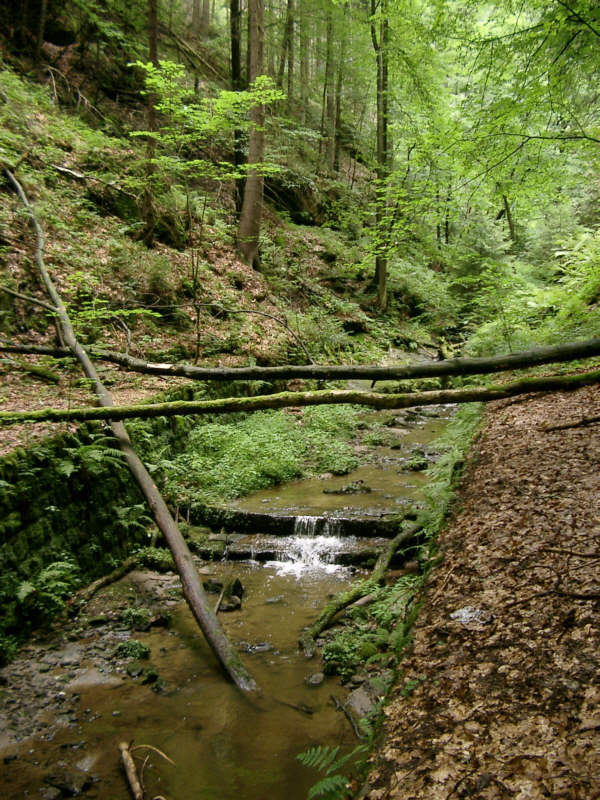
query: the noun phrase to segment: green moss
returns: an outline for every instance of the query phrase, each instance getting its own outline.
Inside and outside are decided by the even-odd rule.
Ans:
[[[115,655],[120,658],[129,658],[137,660],[146,659],[150,658],[150,648],[146,645],[139,641],[134,639],[130,639],[119,644],[115,651]]]

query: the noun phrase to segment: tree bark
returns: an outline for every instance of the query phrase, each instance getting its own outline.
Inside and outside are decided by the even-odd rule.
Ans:
[[[326,142],[326,165],[329,172],[333,171],[335,159],[335,98],[334,75],[333,40],[334,29],[333,20],[333,9],[329,3],[327,13],[326,46],[325,79],[324,86],[324,111],[323,132]]]
[[[225,670],[240,689],[254,692],[258,687],[243,665],[238,655],[226,637],[208,602],[189,550],[161,495],[148,472],[134,450],[126,430],[122,422],[116,422],[112,413],[113,403],[112,397],[101,381],[91,360],[76,338],[66,309],[45,267],[43,259],[43,234],[22,187],[6,167],[4,171],[26,209],[34,226],[37,241],[35,259],[45,285],[59,318],[65,342],[80,363],[84,372],[91,382],[96,395],[107,416],[112,431],[123,453],[129,468],[145,497],[152,514],[170,549],[182,582],[183,593],[194,616],[216,656]]]
[[[144,800],[144,793],[138,776],[136,767],[127,742],[120,742],[119,747],[123,766],[131,793],[134,800]]]
[[[237,235],[237,246],[240,259],[247,265],[257,269],[260,265],[259,256],[259,240],[262,212],[264,180],[259,168],[255,166],[261,163],[264,157],[264,120],[265,114],[263,105],[256,105],[251,110],[250,115],[251,127],[249,137],[248,164],[250,168],[244,188],[244,194]],[[248,78],[250,84],[263,72],[264,30],[264,9],[263,0],[249,0],[249,65]]]
[[[241,54],[242,13],[240,0],[230,0],[230,31],[231,53],[231,75],[232,91],[239,92],[244,89],[242,73]],[[236,167],[241,167],[244,162],[244,148],[242,132],[238,129],[233,131],[234,140],[234,163]],[[241,212],[245,182],[243,178],[235,178],[235,205],[237,214]]]
[[[380,381],[496,373],[554,363],[571,361],[600,356],[600,338],[558,345],[539,347],[531,350],[489,357],[457,358],[408,366],[346,365],[313,365],[262,367],[203,368],[187,364],[154,363],[135,358],[124,353],[110,352],[93,346],[89,348],[94,358],[118,364],[130,370],[147,374],[175,376],[204,381],[219,381],[250,380],[275,381],[296,378],[325,380],[360,379]],[[9,345],[0,343],[0,352],[53,356],[59,358],[72,356],[71,351],[65,348],[54,348],[31,345]]]
[[[203,0],[202,5],[202,10],[200,22],[200,35],[205,38],[207,35],[210,23],[210,0]]]
[[[156,212],[154,206],[152,182],[155,171],[153,161],[155,154],[156,144],[153,137],[149,137],[147,141],[146,160],[146,182],[141,201],[141,214],[145,226],[138,236],[147,247],[152,247],[154,240],[154,233],[156,225]],[[159,65],[158,56],[158,0],[148,0],[148,50],[149,60],[156,69]],[[155,93],[149,92],[147,99],[147,116],[148,130],[153,133],[157,128],[157,118],[155,106],[157,99]]]
[[[286,21],[288,33],[287,60],[288,65],[287,80],[287,105],[289,111],[293,106],[294,79],[295,61],[295,43],[294,39],[295,29],[295,11],[294,0],[288,0],[287,5],[287,21]]]
[[[192,33],[196,36],[200,36],[201,22],[201,0],[193,0],[192,11],[192,18],[191,25]]]
[[[41,5],[39,19],[35,52],[35,59],[36,63],[39,63],[41,58],[41,53],[44,41],[47,15],[48,0],[42,0]]]
[[[304,6],[305,0],[299,0],[298,12],[299,32],[299,44],[300,96],[301,104],[300,119],[303,124],[307,123],[309,116],[308,110],[309,94],[309,51],[310,39],[308,31],[308,20],[306,10]]]
[[[512,212],[510,204],[507,195],[503,194],[502,196],[503,204],[509,229],[509,233],[510,239],[513,244],[516,242],[516,234]]]
[[[377,0],[371,0],[371,17],[370,21],[371,37],[376,59],[376,91],[377,109],[376,136],[377,180],[375,222],[376,229],[375,268],[375,281],[377,288],[377,305],[383,312],[387,307],[387,277],[388,263],[387,250],[382,234],[386,218],[386,188],[385,183],[389,170],[388,119],[388,44],[389,32],[387,0],[382,0],[377,20]]]
[[[88,407],[69,409],[48,408],[36,411],[17,412],[13,411],[0,412],[0,424],[14,424],[24,422],[53,422],[127,419],[222,413],[252,412],[258,410],[303,406],[349,404],[371,407],[377,409],[397,409],[428,405],[475,402],[487,402],[527,394],[557,391],[573,391],[584,386],[600,382],[600,370],[580,374],[568,375],[553,375],[540,378],[528,378],[503,384],[452,390],[439,390],[397,394],[381,394],[350,390],[328,390],[309,392],[284,392],[276,394],[197,401],[183,401],[98,408]]]
[[[341,115],[341,108],[343,81],[345,66],[346,40],[345,29],[342,33],[338,63],[337,68],[337,75],[335,93],[335,110],[334,133],[334,148],[333,171],[337,173],[340,169],[340,137]]]

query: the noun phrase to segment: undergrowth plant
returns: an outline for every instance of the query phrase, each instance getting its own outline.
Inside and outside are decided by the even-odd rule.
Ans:
[[[349,779],[342,771],[349,765],[356,771],[362,768],[364,761],[361,757],[367,750],[366,745],[360,745],[344,755],[339,756],[340,746],[333,747],[322,745],[318,745],[298,755],[298,759],[304,766],[315,769],[325,775],[311,787],[307,796],[307,800],[313,800],[313,798],[322,798],[322,800],[342,800],[349,797]]]
[[[343,475],[358,464],[349,440],[358,422],[358,412],[352,407],[322,407],[310,408],[303,413],[301,424],[285,411],[258,412],[244,418],[237,415],[228,419],[211,422],[201,422],[189,432],[185,451],[178,454],[165,453],[150,466],[157,477],[161,477],[165,493],[172,501],[184,504],[193,501],[207,502],[241,496],[256,490],[297,478],[307,473],[328,471]]]

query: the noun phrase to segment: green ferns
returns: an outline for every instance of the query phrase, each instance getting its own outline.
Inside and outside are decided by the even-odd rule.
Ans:
[[[298,755],[298,759],[303,765],[325,773],[324,777],[312,786],[307,796],[307,800],[313,800],[313,798],[321,798],[325,800],[342,800],[348,796],[348,778],[340,772],[347,764],[358,761],[358,756],[366,751],[367,747],[361,744],[345,755],[338,757],[340,746],[333,747],[318,745]]]
[[[35,579],[21,582],[18,587],[16,595],[19,605],[27,617],[34,620],[38,623],[50,618],[62,610],[65,606],[65,601],[82,582],[79,568],[71,558],[66,557],[62,560],[51,563],[41,571]]]

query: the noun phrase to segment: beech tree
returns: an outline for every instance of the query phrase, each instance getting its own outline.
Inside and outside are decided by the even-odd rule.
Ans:
[[[251,126],[249,134],[248,157],[249,172],[245,182],[244,193],[237,234],[237,246],[240,257],[243,262],[258,269],[260,264],[259,251],[259,237],[261,224],[264,182],[263,174],[259,166],[264,161],[264,129],[265,113],[263,104],[255,104],[250,111]],[[248,76],[250,84],[263,74],[264,68],[264,0],[249,0]]]

